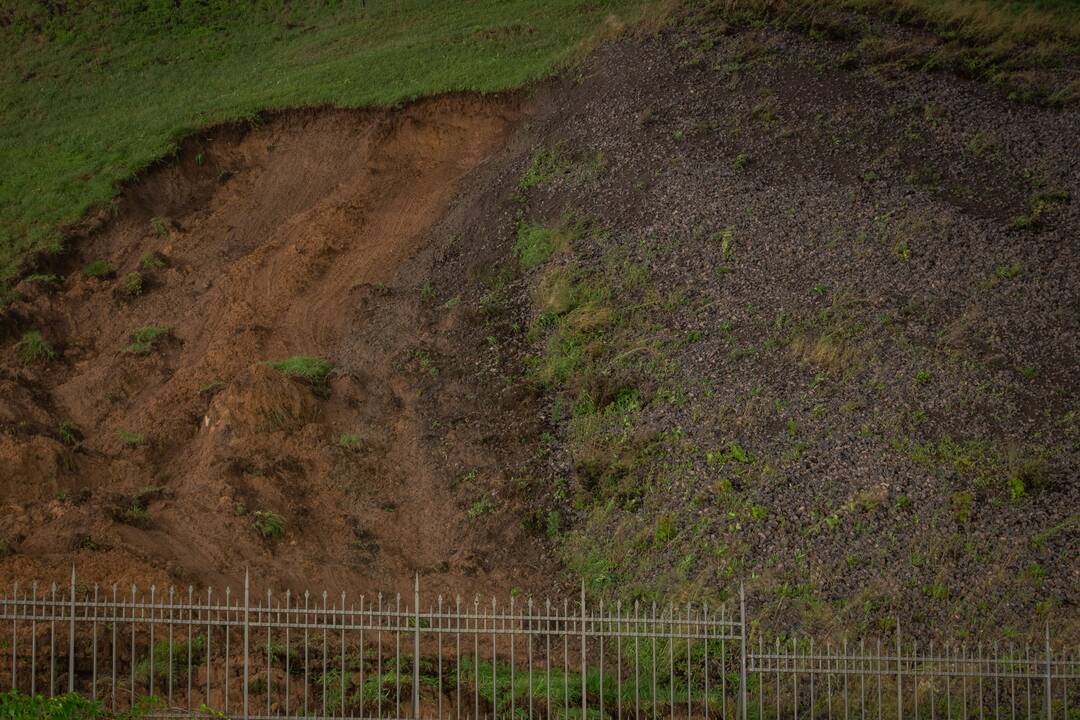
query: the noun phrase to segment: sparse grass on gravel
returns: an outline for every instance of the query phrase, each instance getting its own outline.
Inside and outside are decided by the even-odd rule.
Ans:
[[[32,251],[61,249],[60,227],[109,202],[121,182],[176,148],[178,139],[200,128],[234,118],[255,118],[262,110],[307,105],[362,106],[393,103],[444,91],[496,91],[520,86],[545,75],[579,51],[610,13],[634,21],[651,4],[645,0],[476,0],[464,3],[405,0],[369,3],[366,14],[359,13],[359,3],[341,0],[315,4],[216,0],[197,3],[83,2],[54,7],[27,0],[16,0],[0,10],[0,42],[6,58],[0,70],[0,222],[0,283],[9,283]]]
[[[734,24],[757,26],[765,24],[804,32],[817,39],[858,40],[858,50],[838,58],[842,64],[860,58],[869,64],[899,64],[930,71],[945,69],[1003,86],[1011,99],[1061,105],[1080,100],[1080,81],[1075,77],[1080,53],[1080,5],[1070,0],[1036,0],[1029,2],[1014,0],[728,0],[689,6],[691,13],[715,11]],[[886,37],[865,18],[896,22],[923,30],[926,35],[912,35],[902,40]]]

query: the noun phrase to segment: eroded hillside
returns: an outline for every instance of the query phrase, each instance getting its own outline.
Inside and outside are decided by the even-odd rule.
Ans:
[[[625,37],[526,97],[446,98],[384,112],[304,111],[272,117],[262,127],[222,129],[186,144],[178,160],[134,187],[51,278],[24,281],[4,345],[3,458],[14,471],[4,480],[4,575],[59,578],[73,560],[97,579],[159,578],[198,583],[234,579],[247,561],[267,584],[344,584],[357,591],[405,583],[417,571],[433,589],[538,590],[582,578],[595,597],[720,599],[745,580],[758,617],[786,629],[887,631],[898,615],[915,636],[980,631],[1009,637],[1033,632],[1047,619],[1075,632],[1080,581],[1080,424],[1080,272],[1076,110],[1012,103],[995,87],[947,74],[925,74],[887,53],[859,53],[851,39],[826,40],[689,13],[664,29]],[[23,363],[18,341],[36,328],[57,356]],[[133,330],[167,327],[142,353]],[[294,356],[326,359],[334,370],[314,364],[265,365]],[[282,517],[282,532],[265,533],[266,510]],[[900,41],[902,31],[879,24],[882,42]]]

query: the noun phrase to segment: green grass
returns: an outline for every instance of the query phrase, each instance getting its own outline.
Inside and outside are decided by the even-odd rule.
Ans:
[[[58,436],[63,443],[70,446],[75,446],[82,440],[82,434],[81,430],[77,424],[69,420],[65,420],[58,425],[57,432]]]
[[[302,380],[317,388],[325,387],[329,374],[335,366],[328,361],[320,358],[305,356],[293,356],[279,361],[267,361],[266,364],[288,377]]]
[[[545,263],[557,252],[568,250],[582,234],[582,224],[565,217],[556,225],[551,227],[522,221],[518,228],[514,251],[522,270],[526,271]]]
[[[133,447],[141,445],[145,442],[145,436],[138,433],[127,431],[119,431],[118,434],[121,440],[126,446]]]
[[[280,515],[272,511],[256,511],[253,515],[253,524],[257,532],[266,540],[273,540],[278,539],[284,535],[285,529],[285,519]]]
[[[41,332],[36,330],[32,330],[25,333],[15,347],[16,356],[22,365],[29,365],[43,363],[55,359],[57,354],[53,348],[44,338]]]
[[[651,5],[647,0],[475,0],[465,3],[406,0],[370,3],[363,17],[352,0],[300,3],[217,0],[179,4],[94,0],[66,5],[62,13],[30,0],[16,0],[6,6],[0,36],[5,58],[0,71],[0,231],[0,282],[10,282],[32,252],[62,249],[60,227],[109,202],[121,182],[176,149],[178,139],[198,129],[235,118],[255,118],[264,109],[322,105],[355,106],[386,105],[440,92],[469,90],[489,92],[518,87],[545,76],[580,53],[610,13],[633,22]],[[158,233],[164,220],[150,229]]]
[[[171,332],[169,327],[145,326],[132,332],[130,336],[132,343],[126,348],[126,352],[138,355],[145,355],[150,353],[155,347],[157,343]]]
[[[65,694],[50,699],[41,695],[33,696],[24,695],[15,690],[10,690],[0,695],[0,718],[14,720],[93,720],[109,716],[99,702],[87,699],[77,694]]]
[[[105,278],[110,276],[116,271],[110,262],[106,260],[98,259],[91,262],[84,266],[82,271],[85,276],[89,278]]]
[[[139,272],[130,272],[123,278],[122,285],[123,289],[126,294],[132,297],[141,295],[144,289],[144,284],[142,276]]]
[[[190,641],[178,637],[172,641],[164,640],[155,642],[152,649],[154,690],[167,690],[169,675],[173,677],[173,682],[180,683],[186,679],[190,651],[191,668],[198,669],[205,659],[206,643],[205,635],[198,635]],[[135,676],[138,683],[149,684],[151,676],[151,657],[145,657],[136,664]]]

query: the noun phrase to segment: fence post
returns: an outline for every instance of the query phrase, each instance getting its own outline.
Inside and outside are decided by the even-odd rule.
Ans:
[[[747,720],[748,714],[747,700],[748,696],[747,685],[747,655],[748,651],[747,642],[746,619],[745,598],[744,585],[740,582],[740,618],[741,648],[740,652],[741,662],[740,675],[741,679],[740,686],[740,693],[741,715],[742,720]]]
[[[413,700],[414,716],[417,720],[421,717],[420,702],[420,608],[419,574],[418,571],[415,576],[414,593],[414,646],[413,669]],[[441,664],[441,657],[439,661]]]
[[[1052,659],[1050,639],[1049,623],[1047,620],[1045,634],[1046,662],[1045,713],[1047,720],[1052,720],[1052,694],[1051,690],[1052,676]]]
[[[75,689],[75,614],[76,592],[76,571],[73,563],[71,577],[70,611],[69,630],[69,652],[68,673],[69,677],[68,690],[71,694]]]
[[[249,639],[250,617],[250,576],[249,567],[245,567],[244,598],[244,615],[243,638],[244,645],[243,656],[243,716],[244,720],[249,719]]]
[[[580,605],[580,609],[581,625],[580,629],[581,639],[581,666],[582,698],[582,719],[586,720],[587,716],[587,680],[586,657],[586,595],[585,581],[583,577],[581,582]]]
[[[901,660],[901,646],[900,623],[899,616],[896,619],[896,649],[897,653],[896,657],[897,669],[897,716],[898,720],[903,717],[902,673]]]

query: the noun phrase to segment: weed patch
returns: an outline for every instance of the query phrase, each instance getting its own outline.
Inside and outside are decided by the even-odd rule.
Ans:
[[[294,356],[278,361],[265,361],[266,365],[280,372],[287,377],[300,380],[316,388],[322,389],[326,387],[329,375],[334,368],[332,363],[324,359],[307,356]]]
[[[167,337],[171,332],[171,328],[155,326],[145,326],[134,331],[130,334],[131,344],[126,348],[125,352],[136,355],[146,355],[153,351],[160,341]]]
[[[568,250],[574,241],[580,237],[582,230],[582,223],[565,218],[557,225],[552,227],[524,222],[519,225],[514,250],[522,270],[527,271],[545,263],[557,252]]]
[[[115,269],[109,261],[101,259],[91,261],[91,262],[84,266],[82,270],[84,276],[88,278],[105,278],[110,277],[115,273]]]
[[[24,365],[41,364],[55,359],[57,354],[53,347],[45,340],[41,332],[36,330],[26,331],[15,347],[16,358]]]
[[[255,529],[263,539],[270,541],[279,539],[284,536],[285,528],[285,519],[280,515],[272,511],[255,511],[253,514],[253,525]]]

